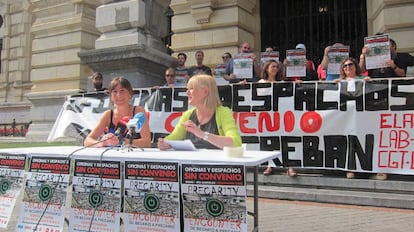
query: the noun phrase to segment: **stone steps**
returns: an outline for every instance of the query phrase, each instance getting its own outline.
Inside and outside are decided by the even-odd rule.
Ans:
[[[346,179],[343,174],[339,175],[329,175],[306,173],[301,173],[296,177],[290,177],[284,174],[280,174],[264,176],[260,173],[258,177],[259,187],[259,197],[266,198],[286,200],[293,200],[343,204],[398,208],[407,209],[414,209],[414,177],[410,176],[396,175],[390,175],[387,180],[381,181],[364,178],[366,175],[356,179]],[[251,196],[253,191],[253,175],[249,171],[247,175],[248,189],[248,195]]]

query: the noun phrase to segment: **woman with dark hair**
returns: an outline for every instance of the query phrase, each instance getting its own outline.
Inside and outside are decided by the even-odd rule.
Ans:
[[[85,146],[99,147],[110,146],[115,146],[119,144],[119,140],[115,133],[115,132],[121,125],[130,119],[139,112],[145,113],[144,107],[135,106],[130,103],[133,95],[133,90],[131,84],[126,78],[120,77],[115,77],[111,82],[109,88],[110,99],[114,106],[114,108],[105,111],[102,115],[95,128],[88,135],[84,142]],[[146,120],[138,136],[133,138],[132,142],[132,146],[141,148],[150,147],[151,145],[151,139],[148,119]],[[128,143],[127,139],[125,137],[125,142]]]
[[[280,81],[284,80],[283,73],[283,64],[275,60],[269,60],[265,62],[262,69],[261,78],[258,82],[269,82]]]

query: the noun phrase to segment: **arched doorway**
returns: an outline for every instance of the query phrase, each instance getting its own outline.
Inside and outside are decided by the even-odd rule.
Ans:
[[[261,27],[262,51],[267,46],[274,46],[276,50],[279,50],[281,58],[285,58],[285,50],[294,48],[297,43],[304,43],[307,48],[307,56],[317,64],[322,57],[325,47],[336,42],[341,42],[346,45],[350,45],[350,57],[358,57],[363,45],[363,39],[367,34],[367,20],[366,1],[362,0],[280,0],[276,1],[272,0],[262,0],[260,4],[261,8]]]

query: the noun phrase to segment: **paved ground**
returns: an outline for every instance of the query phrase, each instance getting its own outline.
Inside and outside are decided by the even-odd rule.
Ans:
[[[310,231],[327,232],[402,232],[413,231],[414,225],[414,210],[407,210],[386,208],[368,207],[346,205],[315,203],[307,202],[274,200],[261,198],[259,201],[259,231],[264,232],[312,232]],[[0,229],[0,231],[14,231],[17,218],[17,210],[15,209],[9,229]],[[250,215],[248,218],[248,230],[252,232],[253,226],[253,219]],[[252,198],[248,199],[248,208],[252,210]],[[67,231],[67,225],[65,225],[65,231]]]
[[[259,204],[259,231],[264,232],[309,232],[311,231],[326,232],[402,232],[413,231],[414,225],[414,210],[406,210],[386,208],[370,207],[347,205],[329,204],[293,201],[286,201],[266,199],[260,199]],[[249,216],[248,225],[249,231],[252,231],[253,218]],[[252,209],[252,201],[250,200],[249,205]]]

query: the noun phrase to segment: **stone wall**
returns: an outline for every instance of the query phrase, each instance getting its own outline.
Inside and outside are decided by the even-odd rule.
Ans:
[[[379,33],[389,34],[391,38],[395,40],[397,44],[397,52],[407,52],[414,55],[414,0],[367,0],[368,34],[372,35]],[[414,67],[409,67],[407,71],[407,76],[414,76]]]

